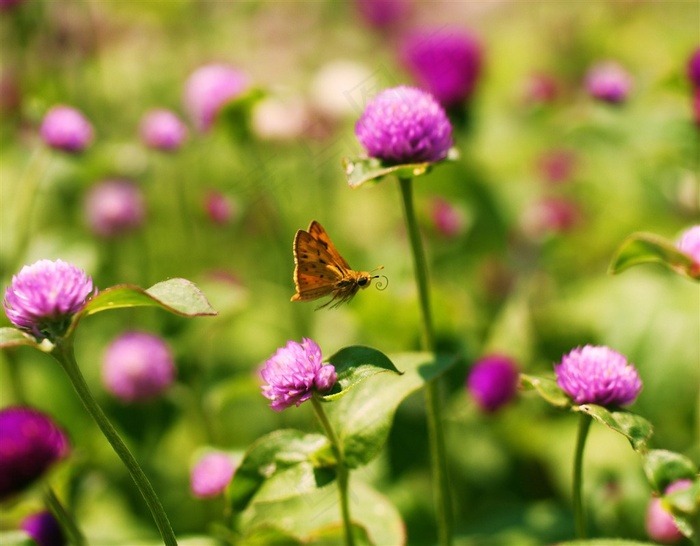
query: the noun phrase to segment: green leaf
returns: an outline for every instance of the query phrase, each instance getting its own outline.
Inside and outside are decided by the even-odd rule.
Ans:
[[[0,543],[4,546],[36,546],[36,542],[24,531],[2,531],[0,534]]]
[[[646,455],[644,459],[644,471],[650,484],[655,492],[662,493],[672,483],[680,479],[693,479],[698,471],[696,465],[689,459],[681,454],[665,450],[651,450]]]
[[[654,234],[648,233],[634,233],[626,238],[620,246],[609,267],[609,273],[617,274],[635,265],[646,263],[660,263],[691,279],[700,280],[700,268],[695,265],[692,258],[679,250],[673,242]]]
[[[274,501],[304,494],[317,489],[317,482],[328,481],[334,477],[317,471],[319,467],[318,460],[327,461],[327,451],[328,441],[325,436],[318,434],[307,434],[298,430],[282,429],[271,433],[259,439],[246,452],[240,465],[237,469],[229,489],[232,507],[238,511],[244,510],[253,497],[257,495],[261,500]]]
[[[343,158],[342,162],[343,166],[349,186],[354,189],[368,182],[378,182],[384,177],[388,175],[393,174],[400,178],[411,178],[423,175],[428,173],[434,165],[440,164],[442,162],[428,162],[394,165],[396,164],[388,164],[376,158]],[[456,160],[459,155],[456,148],[452,148],[449,152],[446,160]]]
[[[695,533],[700,531],[700,479],[695,479],[693,483],[688,487],[681,490],[670,493],[662,498],[662,505],[670,511],[674,518],[675,523],[685,536],[690,537]]]
[[[351,468],[361,466],[369,462],[379,453],[387,438],[396,409],[405,398],[439,376],[456,363],[457,359],[451,356],[435,356],[430,353],[401,353],[390,357],[398,369],[403,370],[403,375],[383,374],[368,379],[362,389],[354,389],[345,396],[328,406],[327,412],[343,449],[346,464]]]
[[[30,336],[17,329],[9,327],[0,327],[0,348],[7,348],[24,345],[31,346],[38,349],[40,345]]]
[[[586,540],[577,540],[565,542],[558,542],[556,546],[655,546],[657,543],[644,542],[632,540],[620,539],[590,539]]]
[[[580,411],[589,415],[611,429],[625,436],[630,442],[632,446],[637,452],[646,453],[647,449],[647,444],[653,433],[653,428],[650,422],[640,416],[625,410],[620,410],[612,411],[602,406],[591,404],[586,404],[578,406],[574,406],[574,411]]]
[[[335,390],[340,389],[339,391],[320,397],[324,401],[336,400],[344,395],[350,390],[366,379],[380,373],[391,371],[399,374],[401,373],[387,356],[375,349],[362,346],[352,346],[341,349],[327,360],[336,368],[337,382]]]
[[[571,401],[564,391],[557,385],[556,381],[550,378],[539,377],[526,374],[520,374],[520,383],[523,389],[534,390],[546,401],[558,408],[566,408],[571,407]]]

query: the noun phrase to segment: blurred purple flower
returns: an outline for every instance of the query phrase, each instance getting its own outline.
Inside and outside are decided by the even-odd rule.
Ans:
[[[559,86],[556,80],[550,75],[542,73],[536,73],[529,76],[525,83],[524,97],[526,102],[532,104],[545,104],[553,102],[557,97],[559,93]]]
[[[229,223],[234,215],[234,205],[230,199],[223,193],[216,190],[209,190],[206,194],[204,203],[206,212],[210,220],[215,224],[220,225],[224,225]]]
[[[48,415],[28,407],[12,406],[0,410],[0,501],[5,499],[21,491],[41,477],[52,465],[69,454],[70,448],[68,437]]]
[[[367,105],[355,128],[356,136],[370,157],[397,164],[405,163],[434,162],[445,159],[452,144],[452,127],[442,107],[429,93],[413,87],[400,86],[387,89],[376,95]]]
[[[445,199],[439,197],[432,200],[430,213],[432,220],[438,232],[446,237],[454,237],[461,234],[464,230],[465,226],[465,220],[461,210]]]
[[[178,150],[187,138],[187,127],[176,114],[168,110],[162,109],[155,109],[146,113],[143,117],[140,124],[140,134],[143,141],[148,147],[159,150],[168,152]]]
[[[370,26],[379,29],[385,29],[396,25],[406,19],[412,9],[409,0],[355,0],[356,7],[362,19]]]
[[[619,64],[613,61],[605,61],[596,64],[591,67],[587,73],[585,79],[585,86],[588,92],[593,98],[606,102],[615,104],[624,102],[631,91],[633,83],[629,73]]]
[[[687,74],[690,81],[694,88],[696,89],[700,88],[700,46],[695,49],[688,61],[687,70]]]
[[[81,112],[74,108],[62,105],[52,107],[45,115],[40,128],[40,133],[44,142],[52,148],[72,153],[77,153],[82,151],[91,144],[94,136],[93,127]]]
[[[543,197],[531,205],[524,211],[521,223],[523,231],[530,237],[536,238],[553,233],[562,233],[568,231],[573,228],[580,219],[581,215],[578,204],[568,199],[560,197]]]
[[[427,90],[446,108],[460,105],[469,99],[472,95],[481,72],[482,64],[482,49],[476,38],[462,29],[442,29],[417,31],[407,36],[401,47],[401,60],[421,88]]]
[[[567,181],[571,178],[575,165],[575,156],[572,151],[564,149],[554,149],[542,154],[538,161],[538,169],[543,178],[548,182],[554,184],[559,184]]]
[[[18,274],[13,277],[11,285],[6,288],[3,304],[8,318],[19,329],[27,331],[39,339],[59,337],[64,334],[69,325],[73,315],[79,311],[93,291],[92,279],[82,270],[59,259],[55,261],[41,260],[22,268]]]
[[[577,404],[596,404],[606,406],[628,405],[634,402],[642,388],[642,382],[634,366],[628,362],[624,356],[605,346],[595,346],[587,345],[572,350],[569,354],[563,356],[561,363],[554,365],[557,383],[573,400]]]
[[[659,498],[653,498],[648,505],[646,516],[646,529],[650,538],[662,544],[673,544],[679,542],[684,536],[676,525],[671,514],[665,510]],[[688,488],[692,484],[691,480],[686,479],[682,479],[673,483],[666,488],[664,494],[668,494]]]
[[[221,108],[226,104],[241,95],[249,86],[249,77],[239,70],[230,66],[222,64],[208,64],[197,69],[192,73],[186,83],[184,97],[185,107],[198,131],[204,133],[210,130]]]
[[[694,263],[693,269],[696,270],[700,275],[700,225],[696,225],[683,232],[677,246],[680,251],[690,256]]]
[[[517,364],[511,358],[500,355],[489,355],[478,360],[470,370],[467,380],[467,390],[483,412],[494,412],[502,407],[512,400],[516,394],[519,376]]]
[[[57,521],[51,513],[52,512],[44,511],[27,516],[21,523],[21,527],[34,541],[39,546],[64,546],[66,543],[66,539]]]
[[[131,331],[123,334],[113,341],[108,347],[103,358],[102,374],[103,382],[108,391],[124,402],[140,402],[155,398],[168,389],[175,379],[176,371],[172,353],[165,341],[158,337],[144,332]]]
[[[223,452],[213,452],[205,455],[198,461],[192,470],[191,475],[191,490],[194,496],[201,498],[207,498],[217,496],[224,492],[226,488],[231,481],[235,472],[235,467],[229,455]]]
[[[315,390],[322,393],[330,391],[337,381],[335,369],[331,364],[322,365],[322,356],[320,347],[310,339],[304,337],[301,344],[290,340],[285,347],[279,349],[266,362],[261,372],[261,376],[267,385],[262,386],[262,395],[272,401],[270,407],[277,412],[294,405],[298,406],[303,402],[311,398]]]
[[[700,128],[700,87],[695,90],[693,97],[693,101],[692,105],[695,124]]]
[[[145,217],[145,207],[142,192],[136,184],[127,180],[114,179],[100,182],[91,187],[87,194],[85,201],[85,213],[88,224],[95,234],[105,237],[113,237],[138,228],[143,224]]]

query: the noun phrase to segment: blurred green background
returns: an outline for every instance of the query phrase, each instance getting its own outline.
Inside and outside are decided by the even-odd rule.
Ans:
[[[397,184],[392,178],[352,191],[346,184],[340,158],[361,153],[352,128],[368,98],[381,88],[411,82],[397,60],[399,30],[381,31],[365,24],[352,2],[76,1],[30,1],[0,15],[3,90],[0,156],[0,262],[4,287],[22,266],[43,258],[69,260],[89,272],[100,289],[123,282],[146,287],[166,278],[185,277],[198,284],[220,316],[188,320],[153,310],[124,310],[90,317],[81,325],[76,350],[84,375],[151,477],[178,534],[203,533],[220,517],[222,502],[195,500],[189,492],[189,468],[204,445],[241,451],[265,433],[284,426],[315,429],[310,407],[273,413],[259,393],[258,366],[289,339],[314,338],[327,356],[349,344],[366,344],[388,353],[419,348],[419,315]],[[645,387],[632,409],[655,424],[654,447],[679,451],[700,463],[700,293],[698,286],[658,266],[639,267],[614,278],[605,272],[618,244],[633,231],[650,231],[671,239],[700,219],[700,133],[693,123],[685,63],[700,42],[700,5],[696,2],[415,2],[402,28],[458,26],[474,32],[484,47],[484,70],[464,124],[454,134],[461,158],[416,181],[416,200],[429,259],[434,311],[441,348],[461,354],[461,361],[444,381],[448,442],[459,545],[542,544],[571,537],[570,473],[577,419],[527,394],[494,416],[482,416],[464,392],[464,378],[474,359],[493,351],[512,355],[527,373],[548,373],[566,351],[587,343],[608,345],[636,363]],[[76,453],[54,478],[94,543],[115,544],[155,535],[150,518],[124,470],[79,403],[62,371],[46,356],[22,348],[0,355],[0,396],[3,407],[23,400],[50,413],[71,433]],[[225,119],[209,134],[192,133],[182,150],[168,155],[146,149],[138,138],[138,121],[150,107],[167,107],[183,115],[183,84],[195,68],[213,61],[228,63],[246,72],[266,97],[248,113],[249,126],[233,131]],[[594,424],[586,451],[586,492],[594,534],[644,539],[644,512],[650,493],[639,459],[622,438]],[[355,478],[375,485],[395,503],[405,520],[410,544],[430,544],[434,534],[422,396],[402,404],[384,454]],[[292,240],[313,218],[321,222],[351,265],[365,271],[384,264],[388,290],[364,290],[348,306],[315,312],[313,304],[294,304]],[[177,355],[178,382],[162,400],[128,407],[104,392],[99,375],[104,347],[124,330],[137,328],[164,336]],[[108,241],[91,234],[85,222],[83,200],[93,183],[112,177],[134,179],[146,194],[147,222],[138,232]],[[80,108],[96,127],[94,146],[78,157],[42,150],[37,129],[47,108],[61,102]],[[629,99],[617,108],[588,98],[581,83],[590,64],[615,58],[635,79]],[[565,229],[532,227],[533,206],[546,197],[565,198],[577,208],[576,221]],[[269,138],[260,104],[274,99],[291,108],[276,117],[288,121],[302,112],[296,133],[288,138]],[[431,203],[440,196],[461,211],[464,229],[454,237],[443,236],[432,221]],[[39,152],[43,154],[32,217],[16,218],[17,200]],[[541,158],[562,149],[574,159],[571,174],[559,185],[546,182]],[[538,72],[555,78],[559,92],[553,101],[537,105],[526,99],[527,82]],[[210,221],[203,202],[211,189],[223,193],[235,212],[223,226]],[[11,528],[40,498],[30,495],[0,515],[0,529]],[[29,225],[29,245],[18,263],[11,262],[18,221]],[[332,87],[322,77],[329,67],[345,66],[346,80]]]

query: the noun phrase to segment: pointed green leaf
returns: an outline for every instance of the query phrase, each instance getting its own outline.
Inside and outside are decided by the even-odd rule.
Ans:
[[[401,353],[390,357],[403,374],[380,374],[367,380],[361,388],[354,389],[342,398],[329,405],[327,411],[343,449],[346,464],[351,468],[361,466],[369,462],[379,453],[387,438],[396,409],[405,398],[439,376],[456,363],[456,358],[449,356],[435,356],[430,353]]]
[[[0,348],[7,348],[17,346],[26,345],[34,347],[38,349],[40,347],[35,340],[30,336],[15,328],[7,327],[2,327],[0,330]]]
[[[556,407],[563,408],[571,407],[571,401],[569,398],[553,379],[524,374],[520,374],[520,383],[523,389],[534,390],[546,401]]]
[[[655,492],[661,493],[672,483],[680,479],[691,479],[697,474],[698,470],[695,464],[689,459],[681,454],[670,451],[657,449],[649,451],[644,458],[644,471],[650,484]]]
[[[359,346],[352,346],[341,349],[327,360],[335,367],[337,378],[336,389],[330,394],[319,398],[325,401],[335,400],[343,396],[350,390],[366,379],[380,373],[390,371],[400,374],[390,359],[378,350],[369,347]]]
[[[700,281],[700,270],[690,256],[680,251],[673,242],[651,233],[634,233],[626,238],[620,246],[609,267],[609,273],[617,274],[635,265],[646,263],[660,263],[674,270],[680,274]]]
[[[623,435],[628,439],[635,450],[641,453],[646,453],[647,449],[647,444],[653,433],[653,428],[650,422],[640,416],[625,410],[620,410],[612,411],[602,406],[591,404],[586,404],[578,406],[574,406],[574,410],[584,412],[611,429]]]

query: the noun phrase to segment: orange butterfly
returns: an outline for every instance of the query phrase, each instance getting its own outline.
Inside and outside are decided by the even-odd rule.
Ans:
[[[291,301],[310,301],[329,295],[333,295],[329,301],[317,308],[319,309],[335,302],[331,307],[336,307],[344,302],[348,301],[357,293],[359,289],[368,287],[373,279],[380,276],[372,276],[370,272],[354,271],[336,249],[325,230],[315,219],[310,224],[308,230],[298,230],[295,236],[293,248],[295,262],[294,279],[297,293],[292,296]],[[384,268],[380,266],[375,271]]]

